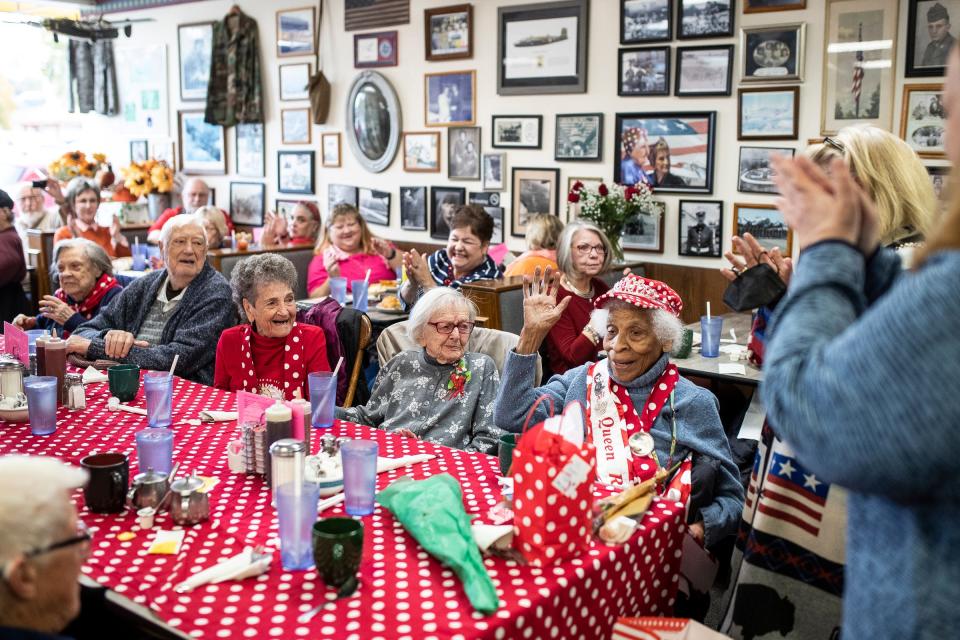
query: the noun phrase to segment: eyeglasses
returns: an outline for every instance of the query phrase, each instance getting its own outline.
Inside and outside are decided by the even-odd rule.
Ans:
[[[83,521],[77,519],[76,531],[76,535],[67,539],[39,548],[29,551],[24,555],[28,558],[31,558],[60,549],[80,544],[86,545],[92,538],[92,534]]]
[[[598,256],[605,256],[606,250],[603,245],[599,245],[579,244],[575,248],[579,255],[583,256],[587,256],[592,252],[596,252]]]
[[[446,322],[430,322],[426,324],[434,327],[439,334],[446,335],[451,334],[455,327],[461,335],[469,335],[473,330],[475,326],[475,322],[462,322],[458,323]]]
[[[842,142],[836,140],[829,137],[825,137],[823,141],[824,145],[831,147],[836,150],[843,154],[845,153],[845,147]]]

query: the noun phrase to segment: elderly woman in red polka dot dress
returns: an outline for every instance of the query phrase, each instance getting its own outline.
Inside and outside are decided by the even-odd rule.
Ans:
[[[276,254],[261,254],[241,260],[232,271],[231,280],[234,301],[246,322],[222,332],[217,346],[214,381],[214,387],[231,391],[243,390],[280,399],[308,398],[307,373],[329,370],[324,334],[319,327],[297,323],[294,292],[297,282],[296,269],[290,261]]]
[[[501,429],[520,432],[528,410],[542,394],[551,396],[559,408],[576,401],[584,404],[589,436],[596,446],[598,481],[621,486],[651,478],[660,467],[668,470],[691,453],[694,459],[693,494],[689,518],[691,534],[711,546],[736,530],[745,496],[720,419],[717,400],[710,392],[682,378],[667,356],[683,331],[679,318],[683,301],[667,284],[629,274],[596,300],[592,323],[604,328],[603,346],[608,358],[578,366],[552,378],[545,386],[534,388],[536,357],[540,344],[566,308],[569,298],[557,303],[559,275],[548,270],[542,279],[538,272],[533,281],[526,277],[524,287],[524,324],[517,347],[507,355],[495,409],[495,422]],[[533,418],[538,422],[547,418],[547,403],[540,403]]]

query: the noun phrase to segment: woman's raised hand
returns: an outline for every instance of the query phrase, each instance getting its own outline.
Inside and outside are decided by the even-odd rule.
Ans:
[[[517,349],[518,354],[537,352],[543,340],[565,311],[572,298],[568,297],[558,303],[557,299],[560,283],[560,272],[555,272],[549,267],[541,274],[540,267],[536,267],[532,281],[528,275],[523,278],[523,307],[524,323]]]
[[[742,236],[732,236],[732,243],[736,253],[729,251],[725,252],[724,257],[731,263],[731,268],[721,268],[721,273],[727,280],[732,281],[745,271],[759,264],[766,264],[773,268],[784,283],[788,284],[792,274],[793,266],[792,259],[783,256],[778,247],[769,250],[765,249],[750,233],[746,233]]]

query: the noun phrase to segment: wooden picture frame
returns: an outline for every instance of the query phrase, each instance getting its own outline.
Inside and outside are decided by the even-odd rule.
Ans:
[[[681,97],[731,96],[732,88],[733,63],[734,45],[705,45],[703,46],[677,47],[677,54],[674,95]],[[692,61],[685,62],[686,59],[710,52],[719,52],[713,56],[719,58],[726,57],[726,68],[722,85],[715,77],[706,82],[704,87],[691,87],[689,84],[703,79],[694,76],[698,75],[696,71],[690,72],[686,78],[684,72],[685,63],[688,70]]]
[[[424,116],[425,126],[432,127],[467,125],[474,125],[476,120],[476,70],[453,71],[424,74]],[[465,99],[463,93],[470,93]]]
[[[311,112],[310,108],[295,108],[293,109],[281,109],[281,121],[282,143],[286,145],[299,144],[310,144],[312,141],[312,125]]]
[[[282,150],[277,152],[277,190],[281,193],[295,193],[311,195],[315,193],[315,152],[311,150],[307,151]]]
[[[276,11],[276,29],[277,57],[306,56],[315,56],[317,43],[316,22],[316,7],[301,7],[280,10]]]
[[[359,34],[354,34],[354,68],[372,68],[398,66],[398,48],[397,44],[398,32],[394,30]]]
[[[179,165],[182,172],[189,175],[225,175],[227,171],[227,159],[224,127],[220,125],[212,125],[204,122],[204,110],[180,110],[178,114],[178,137]]]
[[[265,206],[265,184],[258,182],[231,181],[229,187],[230,209],[231,219],[234,224],[258,227],[263,225]]]
[[[777,12],[781,11],[802,10],[806,8],[806,0],[743,0],[744,4],[743,10],[743,14]]]
[[[946,157],[944,139],[946,116],[943,105],[944,84],[940,83],[904,85],[899,135],[921,158],[938,159]]]
[[[658,42],[670,42],[673,32],[674,0],[620,0],[620,44],[625,45],[643,44]],[[647,15],[640,17],[640,11],[647,10]],[[665,28],[659,27],[661,23],[665,23]],[[650,7],[654,2],[658,3],[651,9]],[[648,14],[652,9],[653,15]],[[652,29],[649,25],[656,25]]]
[[[312,73],[312,64],[308,62],[292,63],[279,65],[279,96],[280,101],[296,101],[309,100],[309,93],[306,88]],[[301,86],[301,89],[297,89],[296,86]]]
[[[790,257],[793,243],[793,232],[787,225],[782,215],[774,205],[768,204],[742,203],[734,203],[733,222],[733,233],[742,237],[743,233],[750,232],[765,249],[771,250],[775,247],[779,247],[784,257]],[[771,229],[769,225],[763,223],[764,218],[773,223],[776,227]],[[733,253],[737,253],[734,247]]]
[[[425,60],[430,61],[440,61],[460,59],[468,59],[473,57],[473,7],[471,3],[424,9],[424,42]],[[455,34],[455,41],[459,46],[449,46],[451,33]],[[466,21],[465,25],[456,24],[465,17]],[[461,44],[465,35],[466,45]]]
[[[491,148],[538,149],[542,149],[542,131],[543,115],[492,115],[491,120]]]
[[[205,101],[207,96],[207,89],[212,51],[212,42],[214,22],[203,22],[182,24],[177,26],[178,36],[178,59],[180,98],[182,102],[193,101]]]
[[[403,164],[405,172],[426,173],[438,173],[441,169],[441,132],[403,132]]]
[[[799,113],[799,86],[791,87],[772,87],[742,88],[738,90],[738,107],[737,132],[738,140],[767,141],[798,139]],[[773,123],[770,116],[790,108],[792,114],[789,125],[785,125],[782,118]],[[753,96],[766,96],[768,104],[754,104]]]
[[[623,49],[618,50],[618,96],[670,96],[671,60],[671,46],[656,46]]]
[[[559,169],[522,167],[514,167],[511,171],[512,220],[511,229],[511,235],[515,237],[525,237],[529,215],[540,213],[545,213],[559,216]]]
[[[626,222],[621,238],[621,247],[626,251],[656,254],[664,253],[665,243],[666,202],[654,201],[657,211],[652,216],[643,212],[635,214]],[[652,233],[646,233],[647,224],[655,225]]]
[[[339,132],[327,132],[321,134],[321,166],[329,168],[336,168],[341,166],[342,162],[342,150],[341,137]]]
[[[804,73],[806,23],[791,23],[793,24],[772,25],[744,28],[740,29],[740,83],[791,83],[803,81]]]
[[[554,161],[602,161],[603,157],[604,113],[580,113],[578,114],[557,114],[555,118]]]

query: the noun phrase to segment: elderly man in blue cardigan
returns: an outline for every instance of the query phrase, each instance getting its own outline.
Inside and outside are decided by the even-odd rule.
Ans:
[[[212,384],[216,344],[223,330],[235,324],[236,320],[230,287],[225,278],[206,263],[207,242],[203,222],[192,216],[177,216],[164,225],[160,241],[165,268],[146,275],[125,288],[99,315],[78,327],[68,341],[68,351],[89,359],[110,359],[138,365],[143,369],[168,370],[176,354],[180,356],[176,373],[182,377],[205,384]]]

